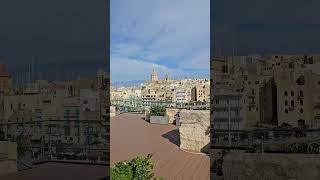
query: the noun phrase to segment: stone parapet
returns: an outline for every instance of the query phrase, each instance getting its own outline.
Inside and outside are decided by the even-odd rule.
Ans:
[[[210,136],[209,131],[208,131],[210,127],[210,112],[207,110],[181,110],[180,113],[180,119],[181,125],[179,129],[180,137],[180,148],[183,150],[198,153],[207,153],[209,152]]]
[[[13,142],[1,141],[0,142],[0,175],[6,174],[13,173],[18,171],[17,166],[17,144]]]
[[[224,179],[229,180],[235,179],[242,180],[271,179],[278,180],[297,179],[316,180],[320,179],[320,168],[319,164],[320,160],[320,156],[317,154],[291,154],[269,153],[235,153],[227,153],[223,159],[223,169]]]

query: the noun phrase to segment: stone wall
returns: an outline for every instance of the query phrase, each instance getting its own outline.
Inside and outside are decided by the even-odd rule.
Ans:
[[[320,179],[320,155],[312,154],[284,154],[266,153],[262,154],[252,153],[229,153],[225,155],[223,163],[223,168],[224,176],[225,180],[254,180],[259,179],[263,180],[267,179],[274,180],[285,180],[289,179],[304,180],[316,180]]]
[[[210,126],[210,112],[207,110],[181,110],[180,113],[180,119],[181,125],[179,129],[180,137],[180,148],[187,151],[199,153],[201,152],[208,153],[209,151],[210,135],[208,131],[208,130]]]
[[[167,117],[168,115],[169,123],[174,123],[175,117],[175,116],[180,110],[181,109],[168,108],[167,107],[166,112]]]
[[[13,142],[1,141],[0,142],[0,175],[17,172],[17,144]]]
[[[168,124],[168,117],[166,116],[150,116],[150,123],[155,124],[161,124],[165,125]]]

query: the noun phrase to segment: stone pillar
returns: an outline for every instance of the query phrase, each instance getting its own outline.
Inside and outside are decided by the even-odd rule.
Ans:
[[[150,107],[145,107],[144,111],[145,113],[145,119],[146,121],[150,121]]]
[[[170,123],[174,123],[176,114],[180,111],[179,109],[171,108],[167,108],[166,111],[166,115],[168,116],[169,122]]]

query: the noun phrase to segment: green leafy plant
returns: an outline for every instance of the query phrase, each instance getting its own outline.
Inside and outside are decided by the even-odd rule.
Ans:
[[[114,167],[111,167],[111,180],[158,180],[163,179],[154,175],[153,171],[152,173],[152,169],[156,166],[149,160],[152,158],[152,154],[149,154],[145,156],[138,156],[134,158],[131,160],[120,161],[116,163]]]
[[[151,106],[150,111],[151,116],[165,116],[166,112],[166,108],[165,106],[157,105],[153,105],[155,106]]]

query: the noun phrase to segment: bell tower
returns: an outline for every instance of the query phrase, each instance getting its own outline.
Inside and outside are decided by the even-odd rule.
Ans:
[[[157,73],[155,69],[153,69],[151,76],[151,81],[158,81],[158,78]]]

